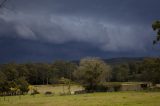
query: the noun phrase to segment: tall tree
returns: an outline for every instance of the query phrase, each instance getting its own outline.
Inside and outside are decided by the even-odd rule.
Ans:
[[[73,78],[72,75],[73,71],[76,69],[77,65],[71,62],[61,61],[55,61],[52,65],[52,79],[51,79],[53,83],[57,83],[58,80],[63,77],[65,78],[72,79]]]
[[[4,82],[6,81],[6,77],[4,73],[0,70],[0,85]]]
[[[142,72],[142,76],[141,77],[143,81],[149,81],[155,83],[160,83],[160,77],[159,79],[160,73],[160,58],[147,58],[149,59],[145,59],[142,63],[141,67],[140,68]]]
[[[97,86],[99,84],[110,80],[111,75],[110,72],[110,66],[108,65],[103,61],[97,58],[84,58],[86,59],[82,59],[80,62],[80,64],[78,68],[77,69],[76,71],[75,69],[74,75],[80,82],[85,88],[87,90],[91,90],[91,91],[95,90],[95,89]]]
[[[128,64],[120,64],[122,65],[118,65],[114,67],[112,73],[115,81],[128,81],[129,69],[129,68]]]
[[[7,64],[3,66],[2,71],[6,76],[8,81],[12,81],[18,78],[18,72],[16,68],[17,68],[17,64],[13,63],[9,63],[11,64]]]

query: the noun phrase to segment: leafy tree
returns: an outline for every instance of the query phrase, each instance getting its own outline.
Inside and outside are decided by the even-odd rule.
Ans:
[[[52,76],[52,80],[51,78],[52,82],[53,83],[57,83],[59,80],[60,79],[63,77],[68,79],[72,79],[73,78],[72,74],[73,72],[77,67],[77,65],[73,63],[64,61],[55,61],[52,66],[52,74],[51,72]]]
[[[36,64],[36,66],[38,74],[38,79],[40,82],[38,83],[42,83],[44,86],[44,84],[48,84],[49,83],[50,73],[50,68],[48,64],[40,63],[38,64]]]
[[[6,77],[4,73],[1,71],[0,72],[0,85],[4,82],[6,81]]]
[[[141,66],[140,69],[142,72],[141,79],[144,81],[149,81],[155,83],[160,83],[160,77],[159,79],[160,73],[160,59],[158,58],[150,58],[146,59],[143,61]]]
[[[27,68],[25,64],[19,64],[16,69],[17,69],[18,75],[18,77],[22,77],[27,78],[29,73]]]
[[[84,58],[86,59],[82,59],[80,62],[80,64],[78,68],[76,68],[78,69],[74,71],[74,75],[80,82],[85,88],[87,90],[91,90],[91,91],[95,90],[96,86],[99,84],[110,80],[111,77],[110,66],[108,65],[103,61],[98,58]]]
[[[141,62],[139,61],[137,62],[133,62],[129,63],[129,81],[141,81],[141,77],[142,71],[140,70]]]
[[[17,77],[18,79],[18,72],[16,68],[18,66],[14,63],[9,63],[11,64],[7,64],[3,66],[2,71],[6,76],[8,81],[12,81],[16,79]]]
[[[155,44],[160,41],[160,21],[155,21],[152,25],[153,30],[157,32],[157,36],[155,40],[154,39],[153,44]]]
[[[128,64],[120,64],[122,65],[118,65],[114,67],[112,73],[113,75],[111,76],[113,76],[115,81],[128,81],[129,73],[129,68]]]
[[[38,84],[38,74],[36,64],[31,63],[27,63],[26,65],[27,71],[28,69],[28,74],[27,81],[31,84],[35,85]]]
[[[64,87],[65,84],[68,88],[68,94],[71,94],[71,80],[63,77],[60,79],[60,81],[63,85],[63,94],[65,94]]]
[[[0,88],[1,94],[2,92],[4,96],[7,95],[11,95],[11,88],[16,88],[17,85],[16,84],[14,81],[3,81],[5,82],[1,83]]]
[[[15,81],[18,87],[22,94],[27,93],[29,90],[29,85],[27,81],[26,82],[25,78],[21,77],[22,78],[19,78]]]

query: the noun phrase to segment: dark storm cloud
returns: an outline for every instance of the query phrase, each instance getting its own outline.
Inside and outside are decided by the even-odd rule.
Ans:
[[[30,61],[39,62],[52,62],[56,60],[74,60],[79,59],[83,57],[90,56],[97,56],[102,55],[100,56],[106,57],[106,53],[101,51],[89,44],[84,42],[73,42],[62,44],[54,44],[54,45],[50,43],[40,42],[30,41],[22,39],[16,38],[2,38],[4,39],[0,39],[0,59],[1,59],[0,63],[17,62],[32,62]],[[109,56],[108,53],[107,56]]]
[[[135,52],[141,54],[150,53],[150,50],[154,51],[150,45],[152,44],[153,32],[150,27],[152,22],[160,17],[160,14],[158,14],[160,7],[159,8],[160,0],[97,0],[10,0],[6,5],[7,9],[1,9],[0,14],[0,37],[1,39],[7,36],[7,38],[18,38],[32,42],[44,42],[48,43],[52,45],[64,45],[72,42],[82,42],[87,44],[99,51],[98,53],[101,57],[103,53],[109,52],[126,53],[130,54]],[[78,43],[77,46],[84,46],[80,43]],[[52,51],[50,48],[43,51]],[[91,53],[84,51],[86,54]],[[28,47],[32,45],[26,45]],[[41,53],[43,50],[41,48]],[[47,48],[47,46],[44,47]]]
[[[84,16],[93,16],[94,18],[97,17],[106,19],[107,18],[111,20],[112,19],[114,19],[116,21],[120,20],[125,22],[126,20],[129,21],[132,19],[136,21],[150,21],[151,19],[155,19],[155,17],[159,18],[159,14],[157,14],[157,13],[159,9],[159,5],[160,1],[158,0],[153,0],[155,1],[149,0],[44,0],[46,1],[38,0],[32,0],[32,3],[26,0],[14,0],[17,1],[15,5],[17,4],[19,5],[14,7],[17,7],[19,9],[24,8],[22,9],[28,12],[30,12],[31,11],[27,9],[29,8],[33,11],[38,13],[41,12],[45,13],[50,12],[58,14],[70,14]]]

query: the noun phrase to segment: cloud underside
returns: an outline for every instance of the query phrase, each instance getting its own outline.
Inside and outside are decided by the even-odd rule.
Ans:
[[[22,11],[16,11],[16,12],[4,9],[1,11],[0,18],[0,22],[4,24],[3,29],[4,27],[4,30],[0,30],[1,35],[0,36],[5,36],[7,35],[3,33],[8,33],[9,38],[10,37],[19,37],[24,39],[48,42],[50,43],[57,44],[62,44],[70,42],[84,42],[89,43],[95,46],[104,51],[120,51],[137,50],[144,51],[146,48],[147,39],[144,43],[142,40],[146,38],[149,38],[150,30],[146,28],[142,25],[131,24],[131,25],[127,24],[117,23],[107,20],[101,20],[94,17],[88,17],[76,15],[72,15],[54,14],[50,13],[46,14],[38,13],[40,14],[32,13],[26,13]]]

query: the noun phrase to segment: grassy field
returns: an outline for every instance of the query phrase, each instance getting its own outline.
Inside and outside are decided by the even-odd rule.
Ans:
[[[36,97],[29,95],[21,96],[21,100],[18,96],[9,97],[6,97],[6,101],[5,102],[1,96],[0,101],[0,106],[160,106],[160,92],[113,92],[99,93],[85,94],[75,95],[59,96],[58,93],[59,92],[61,92],[62,87],[60,86],[56,87],[50,86],[37,86],[40,91],[40,92],[44,92],[44,90],[48,91],[53,90],[50,88],[54,88],[53,91],[53,92],[57,92],[57,93],[53,96],[47,96],[43,94],[44,93],[34,96]],[[72,90],[79,89],[78,86],[74,86],[73,85]]]

